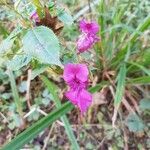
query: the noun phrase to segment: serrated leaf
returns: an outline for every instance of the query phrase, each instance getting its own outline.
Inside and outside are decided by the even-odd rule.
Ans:
[[[150,99],[146,98],[148,99],[144,98],[146,99],[142,99],[140,102],[140,103],[139,107],[143,110],[150,110]]]
[[[144,130],[145,126],[143,123],[143,121],[135,114],[129,114],[126,121],[126,125],[127,125],[130,131],[135,132],[139,132]]]
[[[29,55],[39,60],[41,63],[53,65],[57,65],[61,67],[62,67],[62,65],[59,59],[60,48],[58,39],[52,30],[48,28],[43,26],[39,26],[29,30],[25,36],[23,38],[23,50]]]
[[[18,70],[23,67],[27,65],[31,60],[31,57],[27,55],[23,55],[25,54],[21,55],[15,55],[13,59],[8,61],[7,63],[7,67],[12,70]]]

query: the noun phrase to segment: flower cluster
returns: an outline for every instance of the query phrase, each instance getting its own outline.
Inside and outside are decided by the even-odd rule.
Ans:
[[[92,95],[86,90],[88,82],[88,69],[86,65],[84,64],[67,64],[64,69],[64,72],[63,77],[67,84],[69,85],[70,89],[70,90],[65,93],[66,97],[75,105],[78,106],[81,111],[81,113],[85,113],[87,109],[91,104],[92,100]]]
[[[82,53],[82,52],[86,51],[91,48],[94,44],[100,40],[100,38],[95,34],[97,34],[99,30],[99,26],[96,22],[92,21],[94,22],[86,22],[85,20],[81,20],[83,21],[80,21],[80,25],[79,25],[81,33],[81,34],[78,39],[77,42],[77,47],[78,51]]]

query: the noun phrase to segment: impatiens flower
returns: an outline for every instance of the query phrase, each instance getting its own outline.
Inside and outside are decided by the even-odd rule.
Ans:
[[[77,48],[80,53],[81,53],[90,49],[94,44],[100,40],[100,38],[95,34],[97,34],[99,30],[99,26],[96,22],[92,21],[93,22],[88,22],[84,20],[81,20],[79,26],[80,26],[81,34],[78,39],[77,42]]]
[[[33,12],[30,17],[30,19],[36,22],[39,22],[40,20],[38,15],[37,12]]]
[[[68,92],[67,91],[65,95],[73,104],[78,106],[81,112],[81,113],[85,113],[90,105],[91,105],[92,101],[92,97],[91,92],[90,94],[87,90],[83,89],[77,90],[70,89]]]
[[[90,34],[94,34],[98,33],[99,29],[99,25],[94,21],[90,22],[84,21],[86,20],[81,20],[79,26],[81,31],[84,33]]]
[[[90,105],[92,101],[92,96],[86,89],[88,82],[88,69],[86,65],[84,64],[67,64],[64,69],[64,72],[63,77],[66,82],[70,87],[70,89],[69,91],[65,93],[65,95],[74,105],[78,106],[81,111],[81,113],[85,113],[87,109]]]
[[[91,48],[94,44],[100,40],[98,36],[97,35],[83,34],[81,35],[80,35],[78,40],[77,41],[77,47],[78,51],[82,53],[82,52],[86,51]]]
[[[66,82],[71,88],[78,87],[80,85],[87,83],[88,77],[88,69],[86,65],[84,64],[67,64],[65,67],[63,77]]]

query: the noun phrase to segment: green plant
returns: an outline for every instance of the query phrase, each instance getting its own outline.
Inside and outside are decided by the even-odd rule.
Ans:
[[[90,73],[88,82],[84,86],[89,83],[90,87],[88,89],[89,92],[99,94],[97,99],[100,101],[102,96],[106,102],[101,104],[108,104],[109,108],[104,108],[104,112],[98,104],[93,104],[89,110],[86,117],[81,121],[86,125],[85,121],[94,120],[92,123],[98,122],[103,125],[105,138],[111,141],[115,136],[117,142],[112,143],[112,147],[115,149],[123,147],[122,132],[125,137],[130,135],[125,135],[126,127],[122,125],[124,121],[130,132],[142,132],[147,129],[147,120],[145,119],[149,113],[149,94],[148,96],[150,81],[150,47],[149,43],[150,17],[149,12],[150,4],[148,0],[142,1],[137,0],[129,1],[108,1],[100,0],[98,5],[95,9],[91,9],[90,15],[83,14],[86,19],[93,19],[97,17],[100,28],[98,35],[100,39],[96,44],[87,51],[83,53],[76,53],[76,41],[83,38],[86,34],[78,31],[78,24],[74,23],[74,20],[68,12],[57,3],[50,0],[49,2],[37,0],[30,1],[16,1],[12,6],[3,1],[7,8],[5,14],[9,16],[8,9],[12,15],[11,21],[14,20],[13,30],[6,27],[4,23],[0,23],[0,38],[5,38],[0,44],[0,85],[0,89],[8,85],[10,80],[12,94],[8,91],[0,93],[0,98],[3,100],[1,108],[6,105],[3,111],[9,110],[10,103],[15,103],[14,120],[8,125],[11,129],[15,129],[14,122],[19,118],[23,118],[29,108],[29,113],[45,104],[44,107],[49,107],[51,102],[56,108],[46,116],[36,122],[33,121],[33,125],[18,135],[3,148],[7,150],[13,147],[16,149],[21,148],[41,132],[55,121],[60,118],[64,125],[65,131],[71,144],[73,149],[80,149],[80,140],[77,141],[66,113],[70,112],[74,108],[71,103],[61,104],[64,99],[59,97],[59,91],[64,91],[64,82],[61,81],[62,73],[66,64],[71,63],[82,63],[87,64]],[[23,101],[22,97],[26,97],[24,93],[30,90],[30,85],[33,81],[38,83],[35,87],[40,87],[35,97],[36,89],[32,90],[30,96]],[[118,128],[114,131],[111,125],[105,128],[106,120],[103,119],[101,111],[107,116],[108,120],[112,120],[113,126]],[[42,104],[42,94],[43,88],[48,90],[52,98],[46,99],[50,95],[44,96],[45,100]],[[22,83],[22,79],[28,78],[28,86],[20,85],[18,91],[17,83]],[[34,10],[38,16],[38,21],[31,19],[31,14]],[[76,2],[66,1],[70,8]],[[32,70],[31,74],[26,75],[26,71],[30,68]],[[92,149],[93,145],[88,142],[87,148]],[[26,105],[26,101],[31,102],[32,107]],[[72,84],[68,83],[72,91]],[[6,75],[4,69],[8,70]],[[81,43],[85,44],[88,40]],[[62,34],[59,32],[63,29]],[[82,36],[77,37],[80,33]],[[32,97],[35,100],[31,101]]]

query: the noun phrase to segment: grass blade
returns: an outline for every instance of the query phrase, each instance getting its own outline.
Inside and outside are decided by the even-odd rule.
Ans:
[[[117,118],[117,115],[120,104],[121,103],[124,92],[125,86],[126,72],[126,65],[127,64],[123,63],[120,68],[120,70],[117,77],[117,85],[116,92],[114,98],[114,111],[112,119],[112,126],[115,127],[115,122]]]
[[[73,109],[73,105],[69,102],[67,102],[63,105],[58,109],[57,109],[51,113],[49,114],[45,117],[41,119],[30,127],[16,137],[9,143],[2,148],[4,150],[9,150],[14,149],[12,150],[17,150],[23,147],[24,145],[25,144],[31,140],[47,127],[63,115],[68,112],[72,109]]]
[[[107,81],[102,81],[102,82],[97,84],[93,87],[90,87],[88,90],[89,92],[94,93],[98,91],[104,87],[104,86],[108,86],[110,83]]]
[[[133,62],[129,61],[131,62],[127,62],[132,65],[133,66],[131,66],[128,68],[129,73],[131,69],[132,73],[134,71],[132,67],[135,66],[142,70],[143,72],[149,76],[150,76],[150,70],[139,64],[135,62]]]
[[[60,108],[61,107],[61,103],[57,93],[58,91],[58,90],[57,86],[48,80],[49,79],[44,76],[41,76],[41,78],[44,83],[45,84],[52,95],[54,99],[54,102],[57,108]],[[69,139],[71,143],[74,150],[78,150],[80,149],[75,137],[72,130],[72,127],[71,127],[69,122],[66,116],[67,115],[65,115],[61,117],[61,119],[65,126],[64,126]]]
[[[118,106],[121,102],[124,91],[125,85],[126,71],[126,64],[124,63],[120,68],[120,69],[117,79],[118,81],[116,91],[114,102],[114,104]]]
[[[101,29],[100,31],[101,33],[100,32],[102,39],[104,39],[103,36],[104,38],[104,33],[102,33],[105,29],[106,22],[105,21],[105,15],[104,17],[105,11],[105,1],[103,0],[101,0],[99,4],[98,12],[99,10],[100,14],[100,17],[99,15],[98,21],[100,25]]]
[[[150,76],[144,76],[142,77],[135,78],[133,79],[129,79],[127,82],[128,85],[137,85],[138,84],[139,85],[150,84]]]

